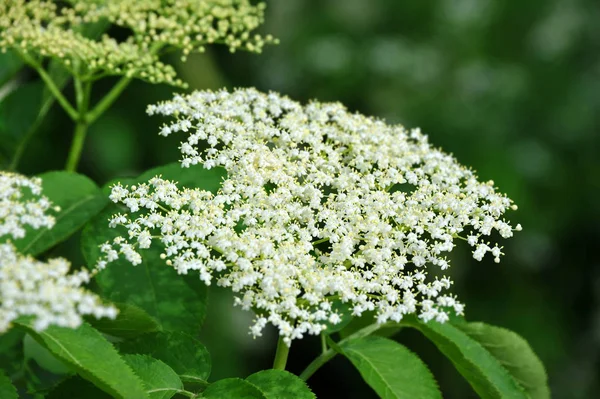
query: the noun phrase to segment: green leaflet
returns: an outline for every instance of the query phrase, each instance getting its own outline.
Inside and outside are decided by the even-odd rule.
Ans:
[[[0,98],[0,150],[2,154],[7,160],[11,158],[19,142],[31,126],[38,114],[40,107],[42,96],[42,91],[45,86],[42,82],[36,81],[21,84],[2,98]]]
[[[106,197],[93,181],[86,177],[75,173],[60,171],[44,173],[38,177],[42,178],[43,195],[47,196],[53,203],[61,208],[59,212],[55,213],[56,223],[54,227],[50,229],[43,228],[36,230],[29,228],[24,238],[16,241],[15,245],[20,252],[36,256],[68,238],[103,209],[108,202]]]
[[[271,369],[258,372],[247,377],[245,380],[258,387],[267,399],[315,399],[316,397],[305,383],[295,375],[287,371]]]
[[[210,385],[206,390],[202,392],[202,397],[209,399],[269,399],[265,395],[259,388],[247,381],[237,378],[226,378],[218,381]]]
[[[133,304],[141,308],[158,321],[165,330],[175,330],[196,333],[200,328],[206,312],[207,288],[195,275],[181,276],[172,268],[166,265],[160,257],[162,248],[154,242],[153,247],[141,251],[143,262],[135,267],[123,259],[110,263],[107,268],[97,275],[96,280],[102,291],[104,298],[114,302],[125,302]],[[93,266],[100,255],[99,245],[107,241],[112,241],[115,236],[127,234],[121,230],[108,228],[108,218],[119,209],[114,205],[110,205],[87,225],[82,234],[81,241],[82,252],[89,267]]]
[[[23,345],[23,341],[25,333],[21,330],[12,328],[0,335],[0,361],[1,369],[6,373],[10,375],[18,371],[22,366],[22,361],[24,354]]]
[[[23,63],[17,54],[13,50],[9,50],[3,53],[0,52],[0,86],[5,85],[6,81],[12,78],[19,70],[23,65]]]
[[[32,359],[42,368],[51,372],[54,374],[67,374],[72,371],[70,367],[62,361],[58,359],[43,346],[32,338],[30,334],[26,334],[23,341],[24,356],[25,360]]]
[[[145,386],[150,399],[169,399],[183,389],[183,384],[175,372],[167,365],[161,361],[145,355],[125,355],[124,359],[142,380]]]
[[[363,378],[380,397],[386,399],[441,398],[441,394],[433,376],[425,364],[413,353],[401,344],[386,338],[375,336],[369,336],[361,338],[354,339],[342,344],[339,348],[342,354],[349,359],[358,370]]]
[[[162,361],[171,367],[179,376],[184,381],[205,384],[210,374],[211,368],[211,361],[210,356],[207,350],[200,341],[190,335],[180,332],[157,332],[142,335],[133,339],[127,340],[119,344],[119,348],[122,353],[135,354],[146,354]]]
[[[115,320],[106,318],[96,319],[91,317],[87,320],[92,326],[103,333],[113,336],[123,338],[130,338],[151,332],[160,331],[161,327],[155,319],[142,309],[135,305],[124,303],[116,303],[115,306],[120,310]]]
[[[113,346],[96,330],[87,324],[83,324],[79,328],[74,329],[52,326],[41,332],[35,331],[30,321],[21,320],[14,324],[24,329],[38,342],[59,359],[68,364],[83,377],[114,397],[127,399],[132,398],[148,398],[141,381],[119,355]]]
[[[512,398],[527,398],[528,396],[523,389],[493,355],[478,342],[462,331],[461,327],[456,327],[465,323],[458,323],[454,325],[449,322],[443,324],[435,322],[424,323],[413,317],[406,317],[402,320],[402,324],[416,328],[435,344],[442,353],[452,361],[456,368],[470,384],[480,397],[484,399],[491,398],[505,399]]]
[[[457,324],[457,327],[479,343],[499,361],[510,374],[532,399],[545,399],[550,398],[550,391],[548,386],[547,375],[544,367],[542,363],[526,341],[519,335],[511,331],[506,329],[477,322]]]
[[[16,389],[13,385],[9,377],[5,375],[3,370],[0,368],[0,398],[7,399],[18,399],[18,395]]]

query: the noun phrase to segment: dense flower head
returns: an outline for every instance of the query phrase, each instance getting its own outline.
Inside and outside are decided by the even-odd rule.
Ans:
[[[160,51],[181,50],[184,58],[191,52],[204,50],[204,45],[218,43],[227,46],[232,52],[238,49],[260,52],[265,44],[275,42],[270,35],[263,37],[252,32],[263,23],[264,4],[254,5],[248,0],[148,0],[142,1],[120,0],[72,1],[33,0],[0,0],[0,49],[12,48],[39,57],[51,57],[57,59],[69,70],[88,79],[93,79],[106,75],[123,75],[142,79],[155,83],[166,83],[179,86],[186,85],[176,77],[175,69],[159,60]],[[120,35],[126,32],[128,36],[124,39],[106,34],[98,35],[105,27],[111,25],[121,28]]]
[[[33,257],[20,254],[11,243],[0,244],[0,334],[10,328],[12,321],[22,316],[32,316],[34,329],[41,331],[51,325],[74,328],[78,327],[82,322],[82,315],[92,315],[97,318],[106,317],[115,318],[117,311],[113,306],[104,306],[96,295],[83,289],[81,285],[89,281],[90,275],[87,271],[83,270],[69,274],[70,263],[64,259],[60,258],[51,259],[46,262],[37,261]]]
[[[160,130],[164,137],[176,132],[186,135],[180,146],[182,167],[201,164],[207,169],[219,167],[227,173],[217,193],[182,187],[159,176],[134,187],[115,185],[109,198],[128,207],[128,213],[114,215],[109,225],[126,227],[129,235],[103,245],[99,268],[122,255],[135,265],[143,260],[138,252],[159,240],[164,247],[163,259],[180,273],[198,273],[202,281],[232,288],[237,304],[258,314],[251,331],[257,337],[268,322],[276,326],[288,344],[307,333],[319,334],[328,322],[335,324],[341,320],[333,301],[348,303],[354,316],[373,310],[378,322],[399,321],[407,314],[417,314],[423,320],[447,321],[449,312],[461,314],[464,306],[447,291],[453,282],[441,273],[450,266],[447,256],[459,238],[471,245],[474,259],[481,260],[488,252],[499,262],[502,248],[488,241],[493,231],[508,239],[516,229],[501,217],[510,208],[516,208],[506,196],[497,192],[492,182],[480,182],[471,170],[462,166],[451,156],[431,146],[423,133],[350,112],[340,104],[312,102],[304,106],[276,93],[265,94],[252,89],[195,92],[148,108],[148,113],[176,117]]]
[[[18,174],[0,171],[0,237],[7,235],[15,239],[24,238],[27,226],[36,229],[44,227],[51,228],[55,222],[55,218],[49,213],[53,207],[51,203],[46,197],[42,195],[41,179],[37,178],[29,178]],[[55,206],[54,210],[59,210]]]

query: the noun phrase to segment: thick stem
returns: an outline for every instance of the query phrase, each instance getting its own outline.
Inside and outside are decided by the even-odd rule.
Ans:
[[[328,349],[327,342],[327,338],[326,334],[322,333],[321,334],[321,343],[322,353],[325,353]]]
[[[87,131],[89,124],[86,118],[91,90],[91,83],[88,82],[84,83],[76,76],[74,80],[78,113],[72,142],[65,168],[66,171],[76,171],[83,148]]]
[[[277,348],[273,365],[273,369],[284,370],[286,366],[287,360],[289,353],[289,347],[284,341],[281,335],[278,340]]]
[[[65,168],[66,172],[67,171],[75,172],[77,168],[83,147],[84,142],[88,127],[88,124],[84,121],[78,121],[75,126],[74,135]]]
[[[316,371],[330,360],[338,354],[334,349],[328,349],[312,361],[299,376],[304,381],[308,380]],[[381,328],[393,325],[398,325],[395,323],[385,323],[383,324],[372,324],[362,329],[340,341],[337,346],[342,345],[346,342],[355,339],[367,336]]]

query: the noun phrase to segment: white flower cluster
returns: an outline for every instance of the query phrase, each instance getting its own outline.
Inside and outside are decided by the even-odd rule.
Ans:
[[[115,307],[102,305],[96,295],[81,288],[82,284],[88,282],[91,276],[86,270],[67,275],[70,265],[66,260],[59,258],[50,260],[46,263],[38,261],[31,257],[20,254],[11,242],[0,243],[0,334],[10,328],[12,321],[22,316],[34,316],[34,328],[41,331],[50,325],[55,325],[75,328],[81,324],[81,316],[91,314],[97,317],[116,317]],[[30,178],[12,173],[0,172],[0,237],[9,236],[13,239],[23,238],[26,233],[25,227],[29,226],[34,229],[54,227],[55,217],[46,213],[51,209],[58,211],[59,207],[53,207],[50,201],[42,195],[41,178]]]
[[[175,116],[177,120],[162,127],[162,136],[181,131],[188,135],[181,145],[183,167],[201,163],[205,168],[222,167],[228,173],[216,195],[199,189],[179,189],[175,183],[156,176],[147,183],[132,187],[114,186],[110,198],[128,207],[130,213],[114,215],[109,225],[126,227],[129,236],[104,245],[100,267],[123,254],[133,265],[142,261],[135,247],[148,248],[155,241],[161,241],[167,263],[183,274],[193,271],[208,285],[214,278],[219,286],[230,287],[237,295],[235,303],[258,314],[251,332],[258,337],[266,323],[275,325],[288,344],[307,333],[318,334],[325,328],[325,322],[338,323],[341,317],[332,306],[333,300],[350,304],[354,315],[374,310],[378,322],[399,321],[406,314],[417,313],[422,320],[447,321],[449,309],[461,315],[464,306],[445,291],[452,285],[450,279],[439,274],[450,266],[446,254],[453,249],[455,239],[463,239],[473,247],[473,257],[479,260],[490,251],[498,262],[501,248],[484,240],[495,230],[504,238],[512,237],[514,229],[501,216],[513,205],[507,197],[496,192],[492,182],[479,182],[473,172],[457,163],[453,157],[432,147],[418,129],[410,130],[347,111],[341,104],[313,102],[305,106],[274,93],[264,94],[251,88],[233,91],[197,92],[149,107],[147,113]]]
[[[116,318],[117,310],[111,306],[104,306],[96,295],[85,290],[80,286],[90,280],[90,274],[84,270],[69,274],[70,263],[61,258],[50,259],[47,263],[38,261],[32,257],[21,255],[11,243],[0,244],[0,334],[10,328],[12,321],[22,316],[34,316],[34,329],[41,331],[52,325],[74,328],[78,327],[82,322],[82,315],[93,315],[97,318],[105,317]]]
[[[54,216],[45,214],[52,206],[49,200],[40,194],[42,190],[40,178],[30,178],[12,173],[0,171],[0,236],[10,235],[14,239],[24,238],[26,231],[26,225],[36,229],[43,227],[52,228],[55,222]],[[56,212],[60,209],[55,208]]]

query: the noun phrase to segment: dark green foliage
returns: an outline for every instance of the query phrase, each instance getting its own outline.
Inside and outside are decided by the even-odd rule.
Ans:
[[[184,381],[204,383],[207,381],[211,370],[211,360],[208,352],[201,342],[190,335],[180,332],[157,332],[155,333],[148,333],[120,343],[119,348],[122,353],[135,354],[146,354],[162,361],[171,367],[179,376]]]

